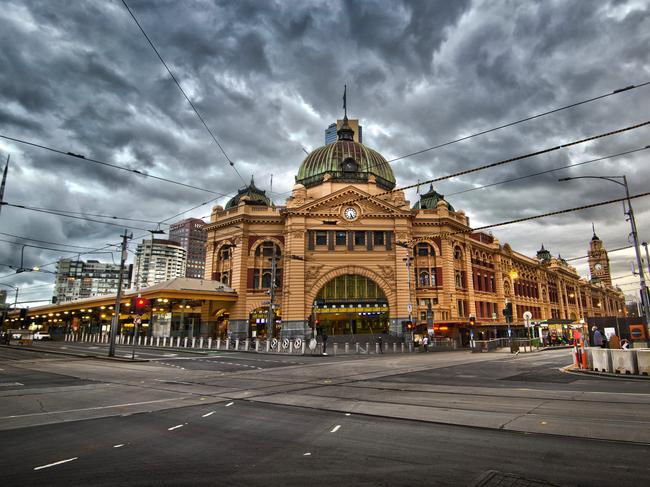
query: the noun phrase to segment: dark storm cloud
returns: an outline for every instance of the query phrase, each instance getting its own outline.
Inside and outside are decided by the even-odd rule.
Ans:
[[[191,2],[129,0],[129,5],[247,182],[253,173],[257,184],[267,189],[272,172],[276,194],[290,190],[305,149],[323,145],[323,129],[341,115],[342,86],[348,84],[348,113],[364,125],[364,142],[390,159],[553,108],[650,79],[650,11],[644,2],[590,2],[374,1],[282,2],[196,0]],[[244,184],[231,168],[148,45],[121,2],[16,1],[4,1],[0,23],[0,132],[229,195]],[[215,197],[211,194],[0,140],[0,157],[11,151],[12,164],[5,200],[35,206],[159,221]],[[392,163],[399,185],[411,184],[648,120],[648,88],[643,88]],[[558,176],[627,173],[633,194],[650,185],[644,152],[448,197],[457,209],[464,209],[474,225],[494,223],[621,196],[621,187],[606,181],[588,180],[558,183]],[[629,231],[618,204],[607,207],[492,230],[500,240],[531,256],[542,244],[566,257],[585,254],[594,220],[599,235],[610,248],[625,245]],[[645,146],[650,130],[646,128],[435,184],[436,189],[445,194]],[[0,217],[5,232],[45,240],[96,247],[118,242],[121,228],[5,208]],[[641,236],[649,239],[650,205],[644,199],[634,200]],[[36,263],[51,263],[61,254],[33,248],[25,253]],[[0,244],[0,264],[19,261],[20,247]],[[42,284],[48,279],[29,272],[10,281],[28,285]],[[628,253],[612,254],[615,275],[627,270]],[[208,216],[212,204],[227,202],[225,196],[187,215]],[[585,261],[575,261],[579,272],[586,276]],[[272,196],[282,205],[287,193]],[[150,228],[148,223],[131,223],[135,227]],[[415,190],[407,195],[415,203]]]

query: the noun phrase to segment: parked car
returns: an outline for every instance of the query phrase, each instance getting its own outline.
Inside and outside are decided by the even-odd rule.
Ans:
[[[51,340],[51,336],[49,333],[45,332],[35,332],[33,336],[33,340]]]

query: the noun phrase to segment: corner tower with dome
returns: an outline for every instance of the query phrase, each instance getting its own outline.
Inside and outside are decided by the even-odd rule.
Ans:
[[[586,291],[575,269],[556,259],[552,265],[517,253],[488,234],[472,232],[465,212],[456,210],[432,186],[413,204],[406,200],[404,192],[398,189],[391,165],[376,151],[356,141],[345,117],[336,141],[314,150],[300,163],[291,195],[282,206],[276,206],[252,181],[224,206],[214,206],[207,229],[208,242],[205,278],[225,283],[237,292],[237,301],[228,309],[204,309],[202,321],[220,320],[221,334],[239,338],[265,338],[269,328],[274,337],[310,337],[316,327],[331,336],[346,336],[356,341],[372,340],[379,332],[402,337],[405,323],[413,323],[417,330],[432,331],[436,336],[466,343],[469,335],[468,320],[473,315],[478,325],[497,335],[506,301],[513,302],[514,320],[520,319],[524,311],[530,311],[536,319],[572,319],[597,311],[606,312],[602,305],[594,311],[593,300],[604,303],[607,312],[624,308],[621,294],[601,287]],[[586,300],[584,306],[575,296],[584,291]],[[573,289],[573,299],[560,299],[555,296],[569,296],[568,289]]]

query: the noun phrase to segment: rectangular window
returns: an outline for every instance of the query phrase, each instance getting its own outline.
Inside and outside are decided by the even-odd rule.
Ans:
[[[345,231],[338,231],[340,232],[336,232],[336,238],[335,236],[337,246],[345,246],[346,244],[346,239],[347,235]]]
[[[420,320],[422,321],[426,321],[427,317],[427,314],[425,310],[424,312],[420,312]]]
[[[373,231],[373,242],[374,246],[383,246],[384,244],[384,232],[379,231],[375,231],[374,233]]]
[[[327,232],[325,231],[316,231],[316,245],[327,245]]]
[[[354,234],[354,242],[355,246],[365,246],[366,236],[364,231],[355,231]]]

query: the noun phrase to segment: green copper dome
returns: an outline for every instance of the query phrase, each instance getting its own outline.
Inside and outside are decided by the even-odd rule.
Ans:
[[[325,175],[329,174],[332,180],[348,182],[366,182],[369,175],[375,175],[377,185],[385,189],[393,189],[396,184],[392,169],[387,161],[376,151],[354,141],[353,132],[347,124],[346,118],[344,124],[338,132],[339,140],[314,150],[305,158],[300,167],[295,181],[307,187],[321,183]]]
[[[439,201],[444,201],[446,204],[449,211],[455,211],[452,205],[447,202],[444,198],[444,195],[440,194],[434,190],[432,184],[431,184],[428,192],[420,196],[420,200],[413,206],[413,209],[435,209]]]
[[[238,189],[238,194],[229,200],[225,206],[226,210],[237,207],[243,197],[246,197],[245,204],[265,206],[270,206],[272,201],[265,195],[265,191],[261,190],[255,186],[253,177],[251,177],[251,181],[249,185],[242,189]]]

